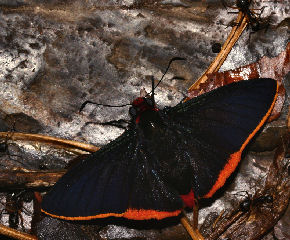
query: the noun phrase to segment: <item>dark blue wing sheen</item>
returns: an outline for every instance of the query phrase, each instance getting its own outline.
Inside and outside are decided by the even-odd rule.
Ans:
[[[193,192],[196,197],[201,197],[206,196],[216,183],[222,170],[224,169],[230,158],[233,158],[231,164],[237,165],[238,157],[234,160],[235,155],[230,155],[240,151],[242,147],[262,125],[270,113],[276,99],[278,86],[276,81],[272,79],[253,79],[248,81],[242,81],[230,84],[207,93],[171,108],[165,112],[165,117],[169,129],[175,132],[174,134],[179,136],[180,142],[177,143],[176,157],[184,155],[183,160],[190,162],[191,174],[193,176],[192,183]]]
[[[123,217],[139,220],[155,218],[160,219],[166,217],[175,216],[179,214],[183,206],[182,201],[176,190],[169,187],[158,175],[158,170],[154,164],[150,162],[151,154],[143,150],[142,144],[138,141],[135,133],[131,130],[127,130],[124,134],[97,152],[92,154],[86,159],[68,171],[54,186],[45,196],[42,203],[42,210],[46,213],[52,216],[70,220],[85,220],[112,216]]]
[[[266,120],[274,104],[277,90],[277,82],[271,79],[255,79],[231,84],[217,89],[169,109],[158,111],[154,109],[144,111],[133,120],[124,134],[97,152],[91,155],[66,173],[43,199],[42,208],[44,212],[52,216],[70,220],[82,220],[112,216],[141,220],[153,218],[159,219],[179,215],[183,205],[180,195],[186,195],[192,191],[195,197],[210,197],[219,188],[223,185],[226,179],[234,170],[240,159],[241,153],[248,142]],[[144,104],[141,98],[135,104]]]

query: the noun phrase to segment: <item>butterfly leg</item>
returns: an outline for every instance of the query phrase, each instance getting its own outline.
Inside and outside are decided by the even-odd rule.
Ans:
[[[196,229],[198,229],[198,213],[199,215],[198,211],[199,209],[198,205],[198,202],[195,198],[194,200],[193,211],[193,227]]]

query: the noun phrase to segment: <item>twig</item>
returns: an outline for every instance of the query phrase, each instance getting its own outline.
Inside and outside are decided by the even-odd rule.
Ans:
[[[216,225],[216,224],[219,219],[220,221],[220,216],[221,216],[220,214],[218,218],[214,223],[214,232],[210,235],[209,239],[212,240],[216,239],[228,229],[231,225],[242,217],[245,213],[241,212],[243,211],[239,211],[231,217],[230,218],[228,221],[225,221],[219,224],[217,228]]]
[[[88,152],[94,152],[100,149],[97,147],[93,145],[80,142],[76,141],[63,139],[54,137],[37,134],[22,133],[12,132],[14,133],[8,132],[0,132],[0,137],[2,138],[6,138],[8,133],[10,136],[8,137],[12,140],[17,140],[32,141],[44,143],[55,146],[55,147],[72,149],[85,151]]]
[[[0,171],[0,188],[11,189],[17,189],[38,188],[49,187],[53,186],[56,182],[66,171],[67,170],[53,171],[38,171],[22,169],[18,169],[16,170],[4,170]]]
[[[5,226],[1,224],[0,225],[0,234],[16,239],[23,240],[37,240],[38,238],[36,236],[32,235],[22,232],[16,230]]]
[[[248,23],[246,18],[242,12],[239,12],[236,22],[241,24],[237,25],[239,26],[233,26],[232,30],[224,44],[220,52],[216,57],[215,59],[208,68],[203,74],[194,84],[189,87],[188,92],[192,91],[194,89],[198,89],[200,84],[206,82],[207,78],[208,80],[207,74],[214,73],[212,72],[217,72],[225,60],[234,45],[239,38],[246,27]]]
[[[224,209],[223,209],[217,218],[214,222],[212,226],[213,229],[215,229],[216,225],[222,217],[224,215],[225,211]]]
[[[200,234],[197,228],[193,228],[191,225],[189,220],[183,212],[183,216],[180,221],[181,221],[181,222],[183,226],[186,230],[193,240],[204,240],[203,236]]]

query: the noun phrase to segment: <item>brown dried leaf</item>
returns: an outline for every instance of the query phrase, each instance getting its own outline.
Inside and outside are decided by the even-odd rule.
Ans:
[[[198,85],[192,90],[187,94],[190,99],[206,92],[208,92],[216,88],[229,84],[233,82],[237,82],[245,79],[264,78],[271,78],[276,79],[279,83],[279,88],[278,97],[273,110],[269,119],[269,120],[273,120],[279,117],[283,104],[285,100],[285,90],[282,84],[283,77],[290,71],[290,64],[289,60],[290,50],[290,44],[289,42],[285,50],[286,51],[281,52],[277,57],[271,58],[265,56],[255,63],[250,64],[236,69],[223,72],[218,72],[212,73],[207,75],[208,77],[207,81]]]

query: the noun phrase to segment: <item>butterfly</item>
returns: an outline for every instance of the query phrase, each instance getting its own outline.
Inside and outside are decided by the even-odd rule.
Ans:
[[[86,220],[110,217],[122,217],[135,220],[162,219],[179,215],[184,207],[192,207],[194,199],[209,198],[224,185],[227,179],[234,171],[241,159],[242,153],[246,146],[266,121],[272,110],[277,97],[278,85],[277,81],[266,78],[237,82],[224,86],[172,107],[158,109],[155,103],[153,89],[151,96],[139,97],[134,100],[129,110],[131,118],[129,125],[122,135],[96,152],[91,154],[68,171],[53,187],[44,197],[42,203],[42,212],[56,218],[71,220]]]

